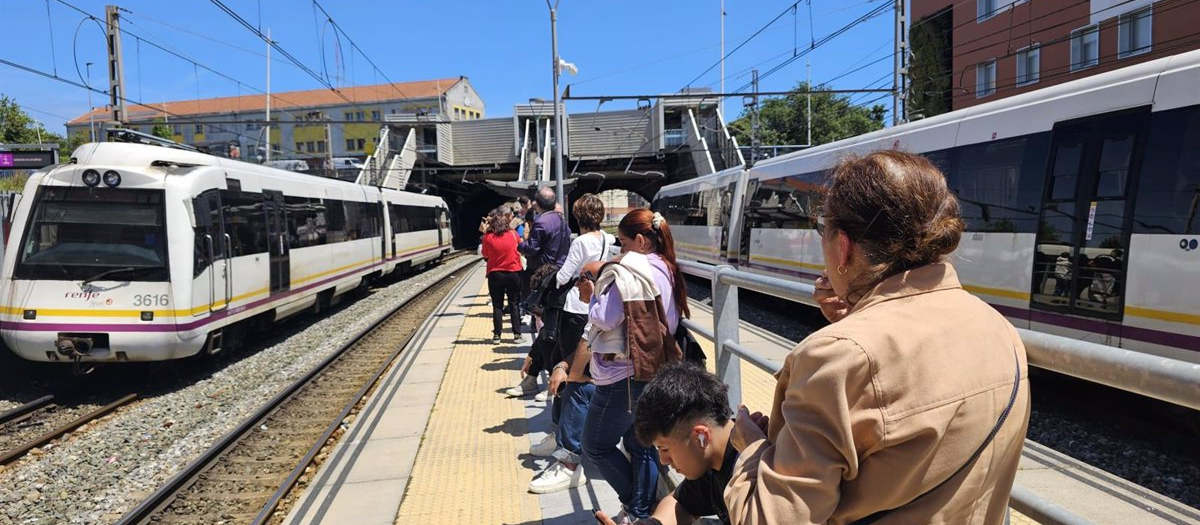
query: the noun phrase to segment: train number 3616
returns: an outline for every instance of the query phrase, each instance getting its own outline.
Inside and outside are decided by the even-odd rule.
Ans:
[[[149,306],[164,307],[169,305],[169,294],[140,294],[134,295],[133,306]]]

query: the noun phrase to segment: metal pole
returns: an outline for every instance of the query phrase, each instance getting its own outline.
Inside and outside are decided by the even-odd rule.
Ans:
[[[725,93],[725,17],[724,0],[721,0],[720,5],[721,12],[720,29],[721,38],[720,55],[720,92]],[[724,117],[724,97],[718,98],[718,110],[723,121]]]
[[[806,126],[807,136],[806,145],[810,147],[813,145],[812,138],[812,96],[811,92],[813,88],[811,81],[811,59],[806,59],[807,92],[806,112],[807,122]]]
[[[271,141],[271,112],[270,89],[270,68],[271,32],[269,27],[267,31],[266,56],[266,111],[265,118],[267,123],[265,127],[266,148],[265,161],[270,163],[272,146]],[[328,148],[332,149],[332,144],[330,143]]]
[[[115,5],[106,5],[108,63],[110,90],[110,103],[113,113],[113,119],[119,126],[123,124],[126,116],[123,71],[121,39],[121,33],[119,25],[119,8]]]
[[[905,13],[904,0],[895,0],[895,49],[893,79],[892,108],[892,124],[896,125],[903,122],[903,109],[901,99],[904,86],[904,72],[907,41],[904,27],[905,23]]]
[[[94,108],[92,100],[91,80],[90,73],[90,68],[93,64],[93,62],[87,62],[85,68],[87,73],[89,90],[87,90],[88,94],[89,110],[89,142],[95,142],[94,117]]]
[[[716,367],[720,380],[729,387],[728,396],[730,405],[735,411],[741,403],[740,357],[725,347],[725,342],[739,343],[739,326],[738,287],[726,284],[722,280],[722,274],[736,270],[731,265],[716,266],[712,280],[712,307],[714,319],[714,342]]]
[[[555,171],[556,191],[558,202],[565,214],[567,209],[563,181],[563,146],[562,117],[560,108],[561,102],[561,95],[558,88],[560,71],[559,62],[559,56],[557,50],[557,35],[556,30],[557,12],[555,7],[550,7],[552,42],[553,68],[554,114],[555,122],[554,129],[555,143]]]
[[[759,128],[758,97],[759,86],[758,81],[759,75],[757,69],[752,69],[752,79],[753,91],[751,113],[751,158],[747,164],[747,168],[752,167],[755,163],[759,154],[759,149],[760,143],[758,134]]]

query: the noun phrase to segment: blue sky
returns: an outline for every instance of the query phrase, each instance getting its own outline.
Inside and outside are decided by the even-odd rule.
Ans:
[[[436,2],[397,1],[372,3],[326,0],[321,4],[393,82],[467,75],[487,105],[488,117],[510,116],[514,105],[534,97],[551,98],[549,13],[544,0],[443,0]],[[580,68],[578,76],[564,75],[574,95],[621,95],[676,92],[720,59],[720,0],[560,0],[558,31],[560,55]],[[128,98],[148,102],[249,94],[265,87],[265,44],[207,0],[125,0],[124,28],[149,41],[165,46],[244,83],[242,87],[126,35],[123,40]],[[91,83],[107,90],[103,33],[98,25],[55,0],[5,0],[5,41],[0,58],[78,81],[91,61]],[[321,73],[323,54],[331,83],[338,85],[374,84],[386,81],[343,38],[339,60],[333,29],[316,17],[310,0],[224,0],[251,24],[271,29],[273,39],[307,66]],[[735,91],[749,82],[749,68],[756,67],[765,72],[808,45],[811,31],[818,39],[882,4],[885,0],[814,0],[802,3],[726,60],[726,91]],[[893,20],[890,9],[811,53],[813,82],[820,83],[859,66],[882,60],[834,82],[832,88],[861,88],[890,78]],[[63,122],[87,111],[87,91],[0,64],[0,92],[15,99],[51,130],[61,132]],[[726,51],[732,49],[792,4],[793,0],[726,0]],[[319,88],[318,82],[273,53],[271,92]],[[800,59],[761,81],[761,90],[786,90],[805,77],[805,59]],[[70,0],[71,4],[102,18],[106,1]],[[715,67],[691,85],[719,89],[719,75]],[[569,104],[571,113],[596,111],[596,102],[580,101]],[[741,113],[740,99],[729,99],[726,111],[730,121]],[[634,103],[606,102],[603,110],[629,107]],[[102,106],[104,96],[93,94],[93,104]],[[874,99],[877,95],[860,95],[855,101]]]

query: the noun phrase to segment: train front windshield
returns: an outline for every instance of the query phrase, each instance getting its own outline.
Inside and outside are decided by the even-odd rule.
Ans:
[[[63,187],[44,186],[39,189],[29,226],[25,232],[14,276],[19,279],[65,280],[154,281],[168,280],[163,191],[113,188]]]

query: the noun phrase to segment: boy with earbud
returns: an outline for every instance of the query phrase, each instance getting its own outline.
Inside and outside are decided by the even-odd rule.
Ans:
[[[737,459],[737,451],[729,444],[729,437],[734,425],[728,399],[728,387],[712,374],[691,363],[679,362],[664,365],[647,385],[636,405],[634,428],[637,438],[645,444],[655,446],[662,465],[672,467],[686,478],[673,493],[659,502],[651,517],[634,522],[644,525],[689,525],[704,516],[716,515],[724,525],[730,524],[723,496]],[[768,417],[755,413],[749,418],[765,430]],[[597,522],[606,525],[615,523],[602,512],[596,512]]]

